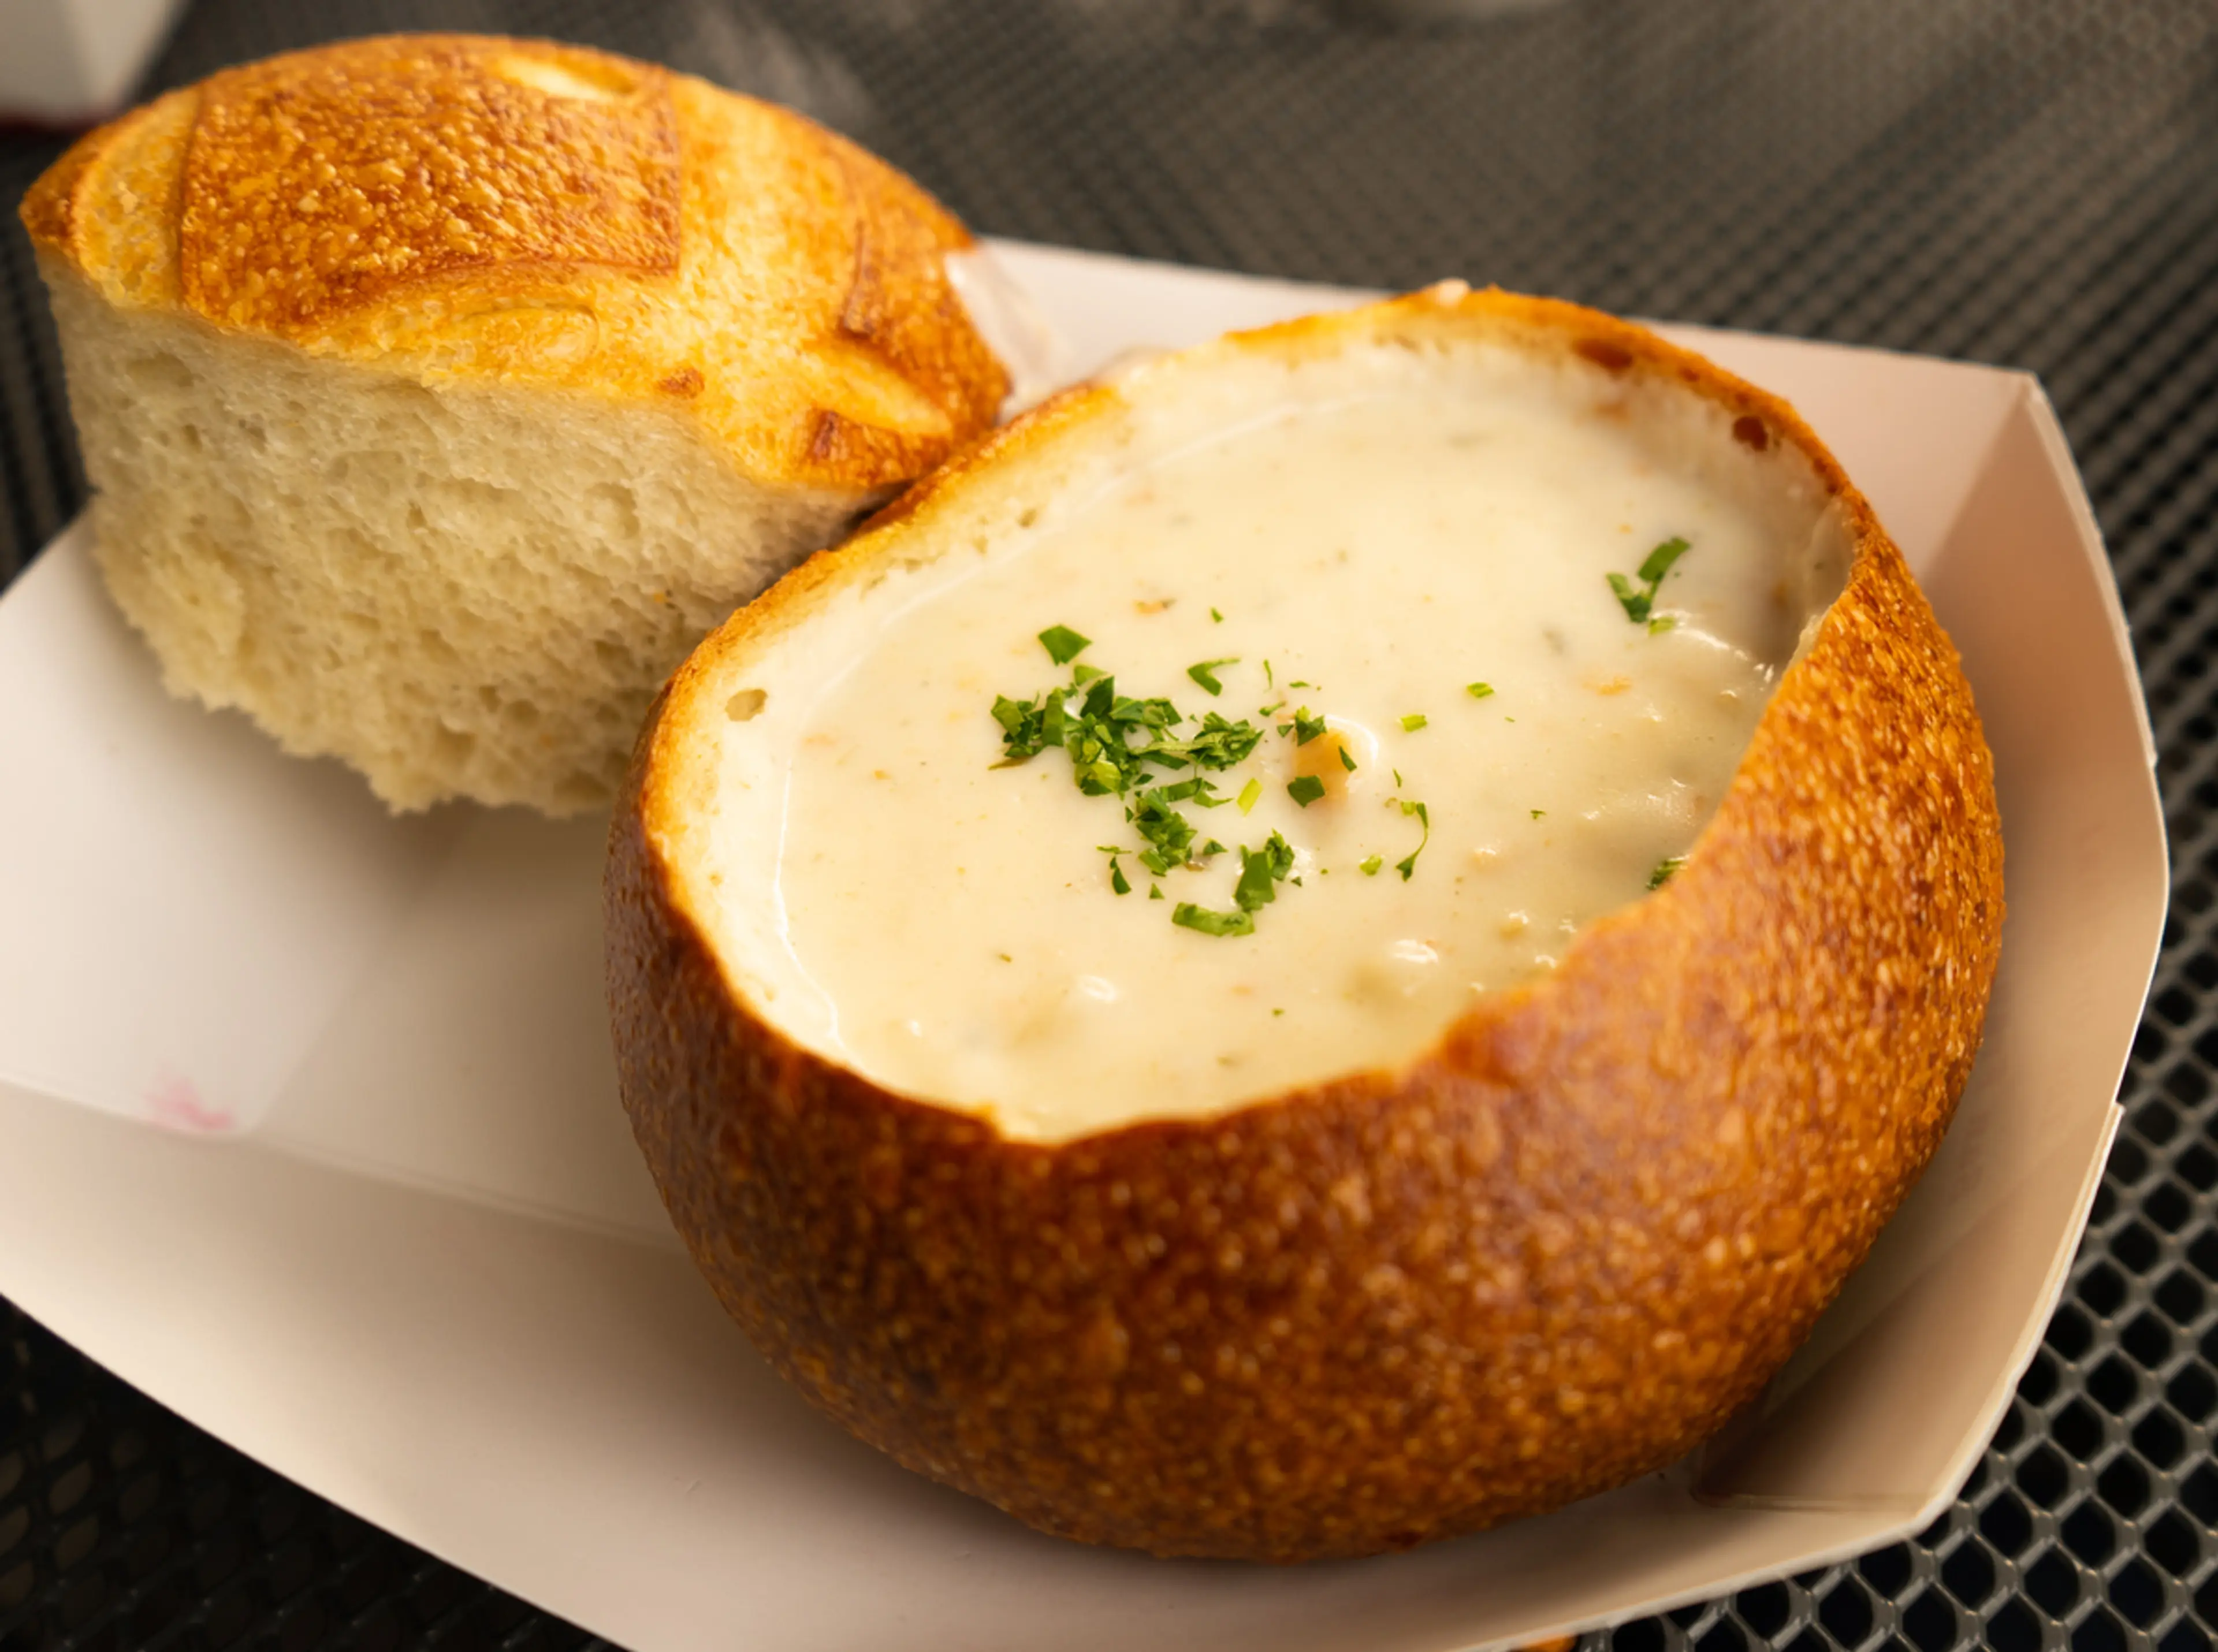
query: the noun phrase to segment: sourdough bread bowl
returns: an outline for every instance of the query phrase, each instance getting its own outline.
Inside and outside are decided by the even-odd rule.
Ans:
[[[624,1104],[675,1224],[721,1301],[778,1370],[864,1440],[1047,1531],[1165,1555],[1298,1561],[1396,1549],[1549,1509],[1672,1463],[1750,1400],[1803,1340],[1932,1155],[1977,1051],[2004,912],[1992,763],[1957,657],[1868,505],[1790,407],[1642,330],[1571,305],[1450,287],[1223,341],[1064,394],[914,488],[835,557],[815,557],[715,633],[674,677],[647,721],[612,827],[606,887],[609,986]],[[1124,790],[1084,782],[1100,750],[1073,732],[1121,692],[1138,744],[1168,753]],[[1362,645],[1342,681],[1306,665],[1292,622],[1310,590]],[[1573,901],[1487,884],[1519,857],[1600,868]],[[1183,797],[1193,836],[1151,831],[1147,787],[1207,769],[1222,784]],[[1723,753],[1672,732],[1720,703],[1742,720]],[[1170,760],[1200,750],[1201,707],[1254,726],[1213,759]],[[894,801],[827,812],[841,770]],[[1524,570],[1569,567],[1513,625]],[[1603,755],[1573,775],[1556,750],[1584,738]],[[1448,579],[1466,555],[1484,565],[1477,597]],[[1124,935],[1163,950],[1102,957]]]
[[[222,71],[89,133],[36,183],[21,208],[53,304],[90,483],[98,563],[121,609],[156,648],[170,691],[246,710],[293,752],[343,757],[396,809],[459,795],[563,814],[607,802],[654,690],[708,629],[793,562],[993,423],[1009,381],[951,288],[944,260],[971,242],[957,221],[892,168],[794,114],[638,61],[542,41],[424,34],[345,41]]]

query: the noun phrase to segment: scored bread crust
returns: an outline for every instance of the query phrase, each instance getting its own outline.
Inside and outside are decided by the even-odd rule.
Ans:
[[[1164,1553],[1286,1561],[1373,1553],[1541,1512],[1670,1464],[1746,1404],[1805,1338],[1938,1146],[1977,1051],[2003,922],[2002,848],[1991,759],[1957,656],[1871,509],[1791,407],[1639,329],[1560,302],[1442,290],[1235,338],[1219,348],[1278,355],[1490,337],[1577,352],[1604,373],[1678,381],[1729,413],[1738,441],[1799,449],[1833,499],[1855,548],[1846,585],[1781,679],[1716,814],[1664,888],[1586,927],[1551,974],[1480,998],[1424,1055],[1400,1069],[1356,1073],[1203,1119],[1143,1123],[1051,1146],[1008,1141],[984,1120],[888,1092],[792,1041],[719,962],[685,857],[711,789],[723,702],[749,662],[838,589],[989,535],[1004,467],[1113,429],[1121,393],[1097,386],[1050,405],[907,495],[836,560],[815,558],[711,638],[671,683],[643,734],[612,830],[606,889],[609,981],[623,1100],[675,1224],[722,1302],[776,1367],[846,1426],[906,1463],[1055,1533]]]
[[[654,691],[702,634],[802,555],[839,539],[859,513],[993,424],[1010,379],[966,313],[943,262],[973,242],[957,220],[894,169],[800,116],[654,65],[554,43],[468,35],[406,35],[347,41],[228,70],[139,108],[81,139],[35,184],[21,207],[53,296],[93,499],[96,558],[120,607],[154,647],[170,691],[248,711],[290,752],[344,758],[397,809],[458,795],[566,814],[609,800]]]
[[[645,63],[554,42],[462,34],[411,34],[344,41],[219,72],[87,133],[32,187],[20,214],[45,263],[88,282],[111,306],[193,317],[228,331],[286,341],[320,358],[409,369],[431,381],[482,380],[557,388],[683,413],[755,480],[868,492],[916,476],[993,423],[1008,377],[969,321],[939,260],[973,242],[958,220],[893,168],[801,115]]]

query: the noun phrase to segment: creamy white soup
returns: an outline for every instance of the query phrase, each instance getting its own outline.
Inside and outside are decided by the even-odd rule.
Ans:
[[[888,1088],[991,1116],[1011,1135],[1061,1140],[1141,1118],[1188,1117],[1420,1054],[1475,997],[1555,968],[1583,925],[1667,882],[1712,814],[1812,611],[1811,547],[1825,529],[1822,498],[1734,447],[1707,406],[1660,433],[1594,370],[1498,362],[1488,372],[1326,373],[1220,430],[1157,441],[989,557],[952,556],[866,607],[850,664],[799,708],[780,807],[772,896],[788,1003],[811,1042]]]

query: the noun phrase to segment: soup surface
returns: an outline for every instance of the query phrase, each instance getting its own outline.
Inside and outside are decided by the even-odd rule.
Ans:
[[[1188,1117],[1420,1053],[1474,997],[1553,968],[1580,926],[1666,881],[1716,807],[1808,613],[1778,510],[1658,459],[1674,445],[1543,373],[1476,396],[1424,384],[1296,400],[1140,461],[1004,552],[951,563],[873,623],[869,647],[810,704],[787,781],[774,897],[792,974],[821,998],[816,1043],[889,1089],[991,1115],[1008,1135],[1055,1141],[1143,1118]]]

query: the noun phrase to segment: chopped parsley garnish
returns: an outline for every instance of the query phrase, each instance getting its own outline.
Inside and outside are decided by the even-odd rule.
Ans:
[[[1154,788],[1142,792],[1126,813],[1138,834],[1152,846],[1139,855],[1141,863],[1158,876],[1187,862],[1186,850],[1195,834],[1195,828],[1174,806],[1173,788]]]
[[[1540,808],[1533,808],[1529,811],[1530,818],[1535,820],[1544,818],[1546,811]]]
[[[1653,891],[1664,886],[1684,863],[1685,857],[1672,857],[1661,859],[1651,871],[1647,882],[1648,890]]]
[[[1160,880],[1177,872],[1198,870],[1230,850],[1214,837],[1202,839],[1182,805],[1213,809],[1235,801],[1244,816],[1263,799],[1265,782],[1250,777],[1235,796],[1219,795],[1212,773],[1231,770],[1252,756],[1271,725],[1232,721],[1214,711],[1191,719],[1167,698],[1120,695],[1112,673],[1074,661],[1092,642],[1068,627],[1055,626],[1038,634],[1054,662],[1071,667],[1069,680],[1025,700],[995,695],[990,712],[1001,732],[1002,767],[1018,765],[1056,747],[1069,758],[1073,782],[1084,795],[1122,799],[1124,819],[1143,845],[1103,844],[1112,889],[1119,897],[1133,892],[1121,857],[1132,855],[1149,875],[1149,900],[1168,900]],[[1174,902],[1173,925],[1217,937],[1253,934],[1255,913],[1276,900],[1280,882],[1299,888],[1294,848],[1274,829],[1259,850],[1241,845],[1233,911],[1215,910],[1191,901]],[[1304,746],[1329,731],[1327,719],[1304,706],[1276,731]],[[1427,805],[1394,799],[1403,815],[1419,818],[1422,830],[1418,845],[1395,867],[1407,882],[1431,836]],[[1203,661],[1186,668],[1189,678],[1212,696],[1222,694],[1218,669],[1239,663],[1237,657]],[[1327,795],[1324,778],[1304,773],[1286,783],[1286,794],[1304,809]],[[1344,772],[1355,772],[1360,764],[1348,744],[1335,737],[1335,752]],[[1366,876],[1376,876],[1384,865],[1383,855],[1372,854],[1358,864]],[[1428,727],[1427,715],[1415,712],[1401,718],[1405,733]],[[1468,685],[1476,698],[1492,694],[1490,686]],[[1284,706],[1283,700],[1260,714],[1267,718]]]
[[[1242,871],[1235,890],[1235,902],[1243,913],[1252,913],[1276,900],[1275,883],[1286,880],[1294,863],[1294,851],[1281,834],[1273,831],[1262,849],[1251,851],[1243,845],[1241,850]]]
[[[1219,770],[1232,767],[1251,753],[1265,731],[1249,723],[1230,721],[1214,712],[1205,715],[1196,733],[1181,740],[1169,732],[1186,720],[1167,698],[1140,700],[1116,694],[1114,677],[1098,672],[1081,678],[1075,672],[1072,683],[1024,702],[997,695],[991,713],[1002,729],[1006,763],[1019,764],[1050,747],[1061,746],[1070,754],[1076,782],[1087,795],[1124,794],[1145,777],[1146,765]],[[1207,784],[1190,795],[1206,796]]]
[[[1476,681],[1466,685],[1466,692],[1474,698],[1482,699],[1492,696],[1496,691],[1490,684],[1483,681]]]
[[[1059,666],[1069,664],[1090,644],[1091,640],[1059,623],[1039,633],[1038,639],[1045,648],[1053,662]]]
[[[1220,610],[1213,606],[1209,610],[1213,622],[1220,623],[1224,622],[1224,616]]]
[[[996,696],[992,715],[1004,731],[1005,764],[1020,763],[1034,755],[1046,745],[1044,708],[1034,702],[1020,702],[1006,696]]]
[[[1222,912],[1202,908],[1191,902],[1181,902],[1175,905],[1171,921],[1176,925],[1191,929],[1204,934],[1219,937],[1245,936],[1254,933],[1255,925],[1251,913],[1244,910]]]
[[[1420,819],[1422,832],[1419,845],[1408,857],[1395,864],[1404,882],[1411,880],[1416,861],[1429,840],[1429,814],[1425,802],[1404,801],[1399,805],[1404,817],[1413,814]]]
[[[1195,849],[1196,828],[1180,806],[1215,808],[1235,801],[1218,795],[1210,772],[1230,770],[1252,756],[1267,729],[1211,712],[1192,721],[1168,699],[1120,696],[1112,674],[1078,664],[1068,682],[1025,701],[996,695],[991,712],[1002,733],[1003,766],[1020,764],[1051,748],[1061,748],[1070,759],[1073,782],[1084,795],[1124,799],[1124,818],[1143,843],[1137,851],[1124,845],[1100,845],[1111,857],[1110,882],[1119,896],[1132,889],[1118,857],[1131,852],[1155,878],[1201,865],[1227,848],[1212,837]],[[1059,663],[1068,663],[1089,640],[1066,628],[1056,626],[1039,638]],[[1245,912],[1235,914],[1247,926],[1210,928],[1224,916],[1180,904],[1199,916],[1174,920],[1213,933],[1248,933],[1253,929]],[[1251,778],[1241,794],[1249,809],[1261,793],[1261,782]],[[1218,659],[1194,668],[1197,682],[1210,670],[1233,661]],[[1164,899],[1159,884],[1151,884],[1149,899]]]
[[[1186,675],[1213,696],[1222,694],[1222,684],[1215,674],[1217,668],[1240,662],[1236,657],[1201,662],[1187,667]]]
[[[1180,756],[1199,767],[1218,770],[1232,768],[1250,755],[1263,736],[1263,730],[1243,721],[1235,723],[1211,711],[1203,717],[1200,733],[1186,742],[1161,742],[1155,752]]]
[[[1670,616],[1652,616],[1653,604],[1663,580],[1676,560],[1690,548],[1685,538],[1675,536],[1658,544],[1646,557],[1636,572],[1639,585],[1621,573],[1611,572],[1606,576],[1611,589],[1631,622],[1646,625],[1651,633],[1670,629],[1674,622]]]

